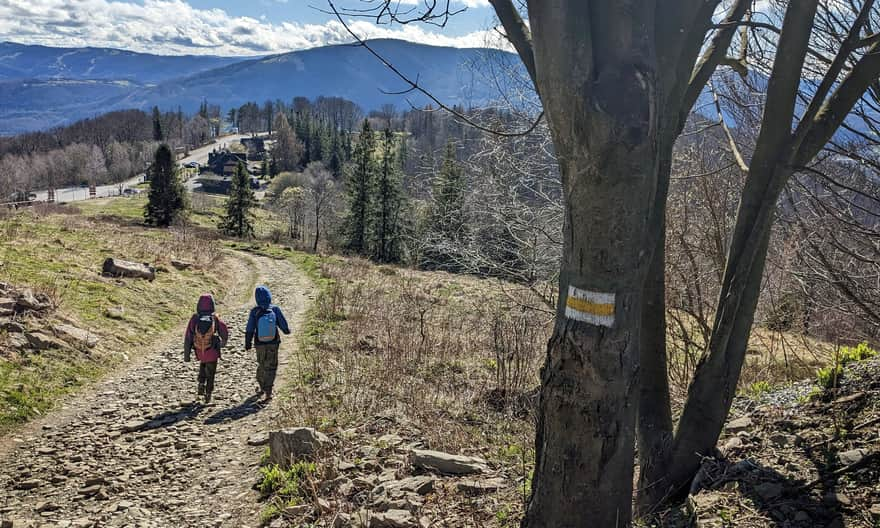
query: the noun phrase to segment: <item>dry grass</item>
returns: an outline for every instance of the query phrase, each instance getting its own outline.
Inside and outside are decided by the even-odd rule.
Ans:
[[[534,426],[531,396],[538,384],[537,375],[551,321],[538,300],[523,290],[507,288],[497,281],[434,273],[425,273],[369,264],[363,260],[330,258],[313,261],[313,271],[322,288],[314,304],[297,366],[300,375],[285,408],[287,422],[314,426],[329,431],[373,426],[377,417],[392,416],[395,421],[419,432],[419,439],[432,449],[481,456],[490,460],[514,479],[524,483],[533,457]],[[514,522],[521,512],[523,486],[512,488],[479,517],[499,526]],[[462,504],[450,503],[448,509],[460,518]]]
[[[485,504],[475,505],[474,518],[483,519],[478,525],[515,525],[520,517],[534,455],[534,396],[552,320],[538,297],[504,282],[442,273],[428,273],[375,265],[362,260],[312,257],[307,263],[321,288],[311,312],[297,366],[299,376],[285,410],[287,423],[314,426],[331,432],[348,429],[371,430],[385,417],[392,416],[400,428],[416,430],[430,448],[486,457],[521,486],[495,497],[489,512]],[[745,393],[757,380],[774,385],[813,376],[816,366],[825,363],[830,346],[801,336],[756,329],[740,385]],[[697,359],[680,354],[671,336],[672,370],[686,376],[672,381],[674,396],[685,395],[687,379]],[[449,504],[448,515],[462,518],[464,505]]]

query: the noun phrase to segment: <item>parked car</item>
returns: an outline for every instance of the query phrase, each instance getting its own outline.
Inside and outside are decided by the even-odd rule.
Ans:
[[[123,190],[123,194],[126,195],[136,195],[140,193],[139,189],[127,188]]]
[[[189,168],[196,168],[196,169],[200,168],[200,166],[199,162],[194,161],[187,163],[185,166]]]

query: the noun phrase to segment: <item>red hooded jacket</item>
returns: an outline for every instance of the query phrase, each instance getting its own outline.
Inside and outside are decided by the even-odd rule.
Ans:
[[[213,315],[215,322],[215,331],[217,336],[219,336],[219,346],[210,348],[203,351],[196,350],[196,356],[198,360],[204,363],[216,362],[220,356],[220,348],[226,345],[228,338],[228,329],[226,324],[216,315],[214,315],[215,307],[213,297],[209,294],[203,294],[199,299],[197,306],[197,312],[191,318],[187,326],[184,343],[184,352],[185,358],[189,358],[193,345],[196,327],[200,317],[206,315]]]

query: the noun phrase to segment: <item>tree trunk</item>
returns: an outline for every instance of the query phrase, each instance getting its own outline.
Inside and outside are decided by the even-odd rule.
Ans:
[[[316,206],[315,211],[316,218],[315,225],[315,234],[313,244],[313,253],[317,253],[318,244],[319,240],[320,218],[320,208]]]
[[[754,315],[758,302],[775,209],[775,200],[769,204],[763,204],[753,224],[743,221],[742,207],[748,207],[748,199],[745,195],[739,216],[738,230],[749,230],[751,235],[744,239],[734,234],[718,304],[716,318],[707,352],[698,365],[688,392],[688,397],[679,424],[669,463],[668,477],[671,488],[683,494],[699,469],[701,457],[713,455],[734,397],[745,357]]]
[[[636,414],[638,403],[638,373],[643,286],[656,242],[655,230],[651,228],[658,176],[656,61],[653,51],[653,9],[634,1],[592,5],[584,1],[543,2],[529,1],[537,85],[552,134],[562,177],[565,211],[564,241],[555,329],[541,374],[542,382],[536,437],[536,462],[530,502],[523,522],[524,527],[629,526],[631,521]]]
[[[668,490],[665,485],[666,462],[673,439],[673,428],[670,403],[667,364],[665,305],[665,229],[663,229],[655,251],[645,284],[642,317],[639,376],[640,391],[638,422],[639,476],[637,491],[637,509],[640,516],[648,514],[667,497]]]

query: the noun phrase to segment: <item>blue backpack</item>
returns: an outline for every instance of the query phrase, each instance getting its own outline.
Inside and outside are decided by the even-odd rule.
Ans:
[[[276,316],[274,310],[270,309],[263,309],[257,320],[257,328],[256,337],[257,341],[265,343],[274,341],[277,336],[277,329]]]

